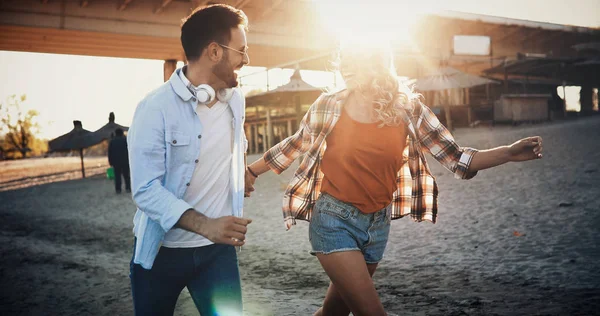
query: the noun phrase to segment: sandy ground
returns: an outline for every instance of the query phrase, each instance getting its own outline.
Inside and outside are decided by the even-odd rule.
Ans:
[[[400,315],[600,315],[600,168],[600,116],[572,121],[515,127],[460,129],[454,132],[461,145],[485,148],[510,143],[522,137],[536,135],[544,137],[545,159],[519,164],[510,164],[482,172],[474,179],[467,181],[456,180],[436,163],[432,166],[441,190],[439,223],[412,223],[408,218],[394,221],[386,255],[375,275],[376,285],[387,311]],[[1,286],[0,315],[132,315],[128,270],[133,237],[131,231],[134,207],[130,197],[125,195],[116,196],[111,182],[100,176],[90,178],[40,185],[22,189],[0,192],[0,280]],[[247,243],[240,254],[240,260],[246,315],[310,315],[321,304],[328,282],[316,259],[308,254],[307,222],[302,222],[287,233],[283,227],[281,211],[281,194],[293,171],[289,170],[283,175],[266,174],[259,179],[256,195],[246,200],[245,213],[253,219]],[[197,315],[188,293],[183,291],[175,315]]]
[[[42,184],[75,179],[79,179],[82,177],[80,157],[62,157],[32,158],[17,160],[0,161],[0,191],[14,190]],[[87,177],[106,173],[108,166],[108,161],[106,156],[102,157],[84,157],[84,168],[85,174]]]

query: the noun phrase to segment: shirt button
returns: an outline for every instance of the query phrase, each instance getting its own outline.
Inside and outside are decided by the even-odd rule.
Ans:
[[[172,141],[173,144],[177,144],[177,141],[175,140]]]
[[[202,137],[202,135],[198,135],[198,139],[201,139]]]
[[[186,183],[186,186],[190,186],[190,183]]]
[[[195,163],[198,163],[200,161],[197,159],[196,158]]]

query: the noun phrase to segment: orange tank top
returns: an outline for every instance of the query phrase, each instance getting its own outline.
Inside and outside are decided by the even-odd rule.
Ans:
[[[342,109],[340,118],[326,140],[327,147],[321,162],[321,169],[324,175],[321,192],[326,193],[341,201],[350,203],[365,213],[374,213],[389,205],[393,199],[393,194],[397,187],[396,181],[398,172],[402,166],[403,160],[402,153],[405,147],[407,135],[405,125],[377,127],[381,123],[361,123],[354,120]]]

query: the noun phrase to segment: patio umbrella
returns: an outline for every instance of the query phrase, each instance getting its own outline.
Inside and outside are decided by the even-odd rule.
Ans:
[[[119,128],[124,131],[128,131],[128,127],[115,123],[115,116],[113,112],[110,112],[109,116],[108,123],[92,133],[93,134],[89,136],[94,140],[91,141],[95,144],[99,143],[105,140],[114,138],[115,134],[115,130]]]
[[[266,130],[263,139],[264,144],[268,146],[272,145],[273,135],[273,127],[270,118],[270,108],[278,108],[282,112],[286,112],[293,109],[296,123],[298,124],[302,118],[303,114],[302,109],[302,104],[311,104],[325,91],[321,88],[315,87],[305,82],[301,77],[299,69],[296,69],[290,78],[290,81],[286,84],[269,91],[252,96],[246,97],[246,108],[251,107],[266,106],[267,119]],[[288,132],[291,133],[291,123],[293,119],[288,117]],[[256,115],[256,119],[260,118]],[[254,135],[258,135],[257,131]]]
[[[94,145],[93,139],[90,131],[83,129],[81,121],[77,120],[73,121],[74,127],[71,131],[54,139],[49,141],[49,152],[65,152],[75,150],[79,150],[81,162],[82,177],[85,178],[85,174],[83,156],[83,149]]]
[[[422,92],[429,91],[441,91],[442,95],[446,95],[446,99],[444,103],[444,109],[446,121],[446,126],[451,130],[453,129],[449,104],[451,95],[449,91],[464,89],[490,83],[496,83],[495,81],[485,78],[465,73],[451,67],[443,67],[430,72],[427,76],[417,79],[414,83],[415,89]],[[470,125],[471,115],[470,106],[468,110],[469,123]],[[469,103],[468,92],[466,94],[467,103]]]
[[[441,91],[451,89],[471,88],[472,87],[490,83],[496,83],[495,81],[485,78],[465,73],[451,67],[444,67],[430,72],[427,76],[417,79],[414,83],[416,89],[420,91]]]
[[[285,105],[289,103],[296,102],[295,98],[299,98],[299,102],[304,103],[312,103],[324,90],[321,88],[315,87],[305,82],[301,77],[299,69],[296,69],[291,77],[288,83],[277,88],[266,92],[251,96],[246,98],[246,106],[265,105],[274,104],[281,105]]]

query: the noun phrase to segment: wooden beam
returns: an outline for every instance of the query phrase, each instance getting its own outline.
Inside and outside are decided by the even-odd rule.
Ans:
[[[48,0],[41,0],[41,3],[44,4],[48,3]]]
[[[89,1],[87,0],[83,0],[80,2],[80,6],[84,8],[85,8],[89,5]]]
[[[119,7],[118,8],[119,11],[122,11],[126,9],[127,7],[133,0],[123,0],[123,1]]]
[[[158,14],[164,11],[172,1],[173,0],[163,0],[161,4],[154,12],[156,14]]]
[[[280,5],[283,1],[284,0],[273,0],[270,6],[264,9],[264,10],[261,15],[261,19],[263,19],[267,17],[271,14],[274,9]]]
[[[249,0],[238,0],[234,6],[234,7],[238,9],[242,9],[248,2],[249,4]]]
[[[130,58],[156,59],[161,60],[171,59],[184,60],[185,56],[179,39],[173,38],[118,34],[72,30],[65,30],[16,26],[0,25],[0,50],[34,52],[79,55]]]
[[[492,38],[492,41],[496,43],[500,43],[503,42],[516,34],[526,29],[527,28],[521,27],[513,27],[515,28],[507,32],[505,31],[503,35],[503,36],[496,38]]]
[[[547,31],[540,28],[535,28],[537,29],[529,29],[527,35],[522,39],[523,43],[526,43],[544,33],[547,32]]]
[[[553,42],[558,38],[562,36],[564,36],[569,37],[574,35],[566,33],[563,31],[557,30],[555,31],[546,31],[544,35],[534,39],[531,39],[531,41],[538,45],[544,45],[549,42]],[[560,45],[563,45],[562,41],[561,41]]]
[[[94,31],[87,31],[6,25],[0,24],[0,50],[48,53],[95,56],[165,60],[170,59],[185,60],[185,56],[178,37],[164,37],[114,33]],[[270,67],[288,64],[292,60],[300,60],[309,56],[315,56],[324,52],[297,48],[292,48],[259,44],[253,44],[250,56],[253,66]],[[327,64],[312,63],[303,63],[303,69],[322,70]]]

